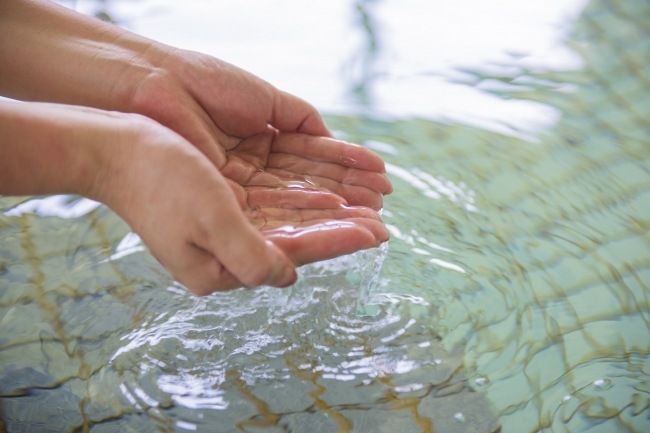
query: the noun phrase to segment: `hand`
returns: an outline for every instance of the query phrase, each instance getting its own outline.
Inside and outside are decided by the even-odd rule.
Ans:
[[[280,91],[262,80],[236,67],[207,55],[173,48],[46,1],[16,0],[9,2],[0,2],[0,56],[11,60],[0,68],[0,94],[17,99],[56,102],[145,115],[172,129],[196,146],[220,169],[227,163],[229,151],[236,149],[242,141],[265,132],[269,124],[278,131],[302,133],[313,136],[332,137],[315,108],[300,99]],[[326,138],[314,139],[303,136],[288,146],[273,146],[271,152],[281,154],[269,158],[265,168],[291,172],[286,174],[311,176],[312,181],[340,194],[349,204],[381,208],[381,195],[392,192],[381,159],[369,150]]]
[[[20,129],[21,124],[7,123],[7,128],[16,127],[15,140],[0,149],[7,157],[0,173],[0,186],[10,193],[41,193],[75,192],[94,171],[105,173],[95,177],[88,190],[91,197],[107,203],[130,224],[170,272],[197,294],[244,285],[270,284],[283,286],[295,279],[293,266],[373,246],[388,236],[372,209],[344,206],[353,205],[381,208],[383,195],[392,192],[380,157],[361,147],[332,139],[319,114],[310,105],[233,66],[206,55],[175,49],[44,1],[18,0],[0,3],[0,57],[13,59],[0,70],[0,94],[19,99],[69,103],[148,116],[180,134],[144,118],[77,108],[73,117],[54,112],[58,129],[76,126],[54,147],[44,128]],[[78,156],[80,139],[86,148],[90,142],[95,153],[112,155],[91,163]],[[33,175],[28,178],[14,167],[31,167]],[[114,123],[95,128],[99,117]],[[266,240],[264,234],[281,246],[288,256]],[[74,164],[77,170],[69,171],[63,161]],[[29,134],[37,136],[33,142],[23,138]],[[238,203],[231,191],[237,191]],[[17,158],[25,164],[14,164]]]
[[[107,204],[122,217],[143,240],[155,257],[169,270],[173,277],[198,295],[245,286],[250,287],[267,284],[283,287],[294,283],[296,276],[294,266],[321,260],[376,246],[388,239],[388,234],[376,212],[368,208],[344,206],[340,197],[330,192],[316,189],[295,194],[295,187],[302,186],[299,181],[289,181],[287,188],[245,187],[225,179],[206,157],[177,134],[144,117],[131,115],[121,115],[128,119],[128,127],[121,126],[118,145],[110,152],[109,162],[102,165],[109,169],[101,171],[88,195]],[[253,142],[265,137],[254,137]]]
[[[349,204],[381,209],[382,195],[392,193],[392,186],[386,175],[383,160],[373,152],[360,146],[333,139],[317,111],[307,103],[295,97],[279,91],[269,84],[242,70],[219,60],[203,54],[174,49],[158,62],[163,68],[142,78],[136,72],[137,84],[122,84],[123,92],[129,95],[128,110],[145,115],[176,131],[196,146],[228,177],[243,185],[250,185],[260,170],[295,179],[308,179],[311,183],[328,189],[344,198]],[[279,131],[289,131],[294,133],[276,133]]]
[[[75,193],[103,202],[120,215],[143,240],[153,254],[177,280],[199,295],[241,286],[265,285],[286,286],[296,279],[294,266],[374,246],[388,237],[376,213],[370,209],[343,207],[341,198],[328,191],[317,191],[316,200],[324,209],[301,209],[300,206],[314,207],[310,194],[293,194],[291,189],[244,187],[226,179],[203,154],[176,133],[143,116],[54,104],[0,102],[0,195],[21,195]]]

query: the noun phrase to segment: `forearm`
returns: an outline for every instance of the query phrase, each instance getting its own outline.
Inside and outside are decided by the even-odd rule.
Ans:
[[[70,193],[92,196],[96,184],[104,176],[103,163],[110,150],[99,133],[103,129],[108,130],[114,121],[109,112],[104,116],[98,110],[49,104],[0,101],[0,195],[30,195]]]
[[[121,111],[128,111],[129,98],[138,82],[153,72],[170,48],[134,34],[118,27],[78,13],[48,1],[22,0],[0,0],[0,94],[11,98],[29,101],[41,101],[90,106]]]

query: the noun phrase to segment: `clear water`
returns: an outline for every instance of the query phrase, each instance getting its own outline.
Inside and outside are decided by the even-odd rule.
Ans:
[[[387,247],[302,268],[298,283],[285,291],[265,287],[195,298],[174,283],[131,233],[126,225],[105,207],[73,197],[0,198],[0,431],[24,431],[389,432],[650,432],[650,4],[641,0],[593,0],[575,23],[571,46],[585,61],[581,68],[570,71],[543,72],[519,66],[496,74],[465,70],[465,82],[477,87],[488,81],[500,97],[544,103],[560,113],[558,120],[543,132],[505,135],[468,125],[413,119],[382,121],[363,116],[328,116],[328,124],[346,138],[378,150],[385,158],[396,192],[385,200],[384,218],[393,236]]]

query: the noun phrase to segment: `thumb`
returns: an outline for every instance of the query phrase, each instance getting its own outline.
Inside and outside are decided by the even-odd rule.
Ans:
[[[297,277],[293,263],[282,251],[271,242],[266,240],[259,231],[250,224],[225,179],[219,178],[221,186],[218,196],[219,200],[210,216],[203,218],[200,238],[194,239],[192,243],[211,254],[238,280],[247,287],[253,287],[264,284],[280,287],[285,287],[294,283]]]
[[[274,94],[273,101],[272,114],[269,123],[274,127],[281,131],[299,132],[311,135],[330,137],[334,137],[325,124],[323,118],[315,108],[300,98],[273,88]]]

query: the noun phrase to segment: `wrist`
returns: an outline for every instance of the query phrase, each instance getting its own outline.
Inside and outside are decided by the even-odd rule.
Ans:
[[[150,139],[158,129],[165,129],[152,120],[136,114],[128,114],[116,112],[106,112],[94,110],[106,114],[109,119],[100,119],[94,127],[93,138],[85,150],[84,163],[93,168],[91,176],[84,176],[80,183],[84,190],[79,194],[91,199],[102,202],[121,215],[128,206],[133,197],[133,190],[139,180],[138,165],[147,160],[146,155],[148,149],[152,143]]]
[[[10,102],[0,102],[0,128],[3,132],[0,138],[0,194],[15,195],[32,195],[70,193],[86,195],[89,190],[97,173],[101,172],[102,152],[99,136],[87,119],[97,115],[97,110],[53,104]]]
[[[17,0],[10,2],[0,2],[0,59],[6,59],[0,71],[0,94],[19,100],[50,102],[88,106],[107,110],[126,111],[123,100],[129,98],[128,92],[141,80],[157,70],[160,59],[165,56],[168,47],[113,25],[85,15],[48,1]]]
[[[137,226],[130,216],[133,210],[141,206],[140,202],[148,200],[149,190],[158,186],[151,180],[160,176],[161,167],[167,165],[169,161],[173,161],[180,166],[189,159],[203,160],[204,156],[180,136],[169,129],[150,119],[138,114],[106,113],[112,115],[111,124],[108,128],[98,131],[96,139],[88,150],[85,159],[88,165],[96,168],[91,177],[85,178],[82,184],[86,190],[80,194],[107,205],[133,227]]]

